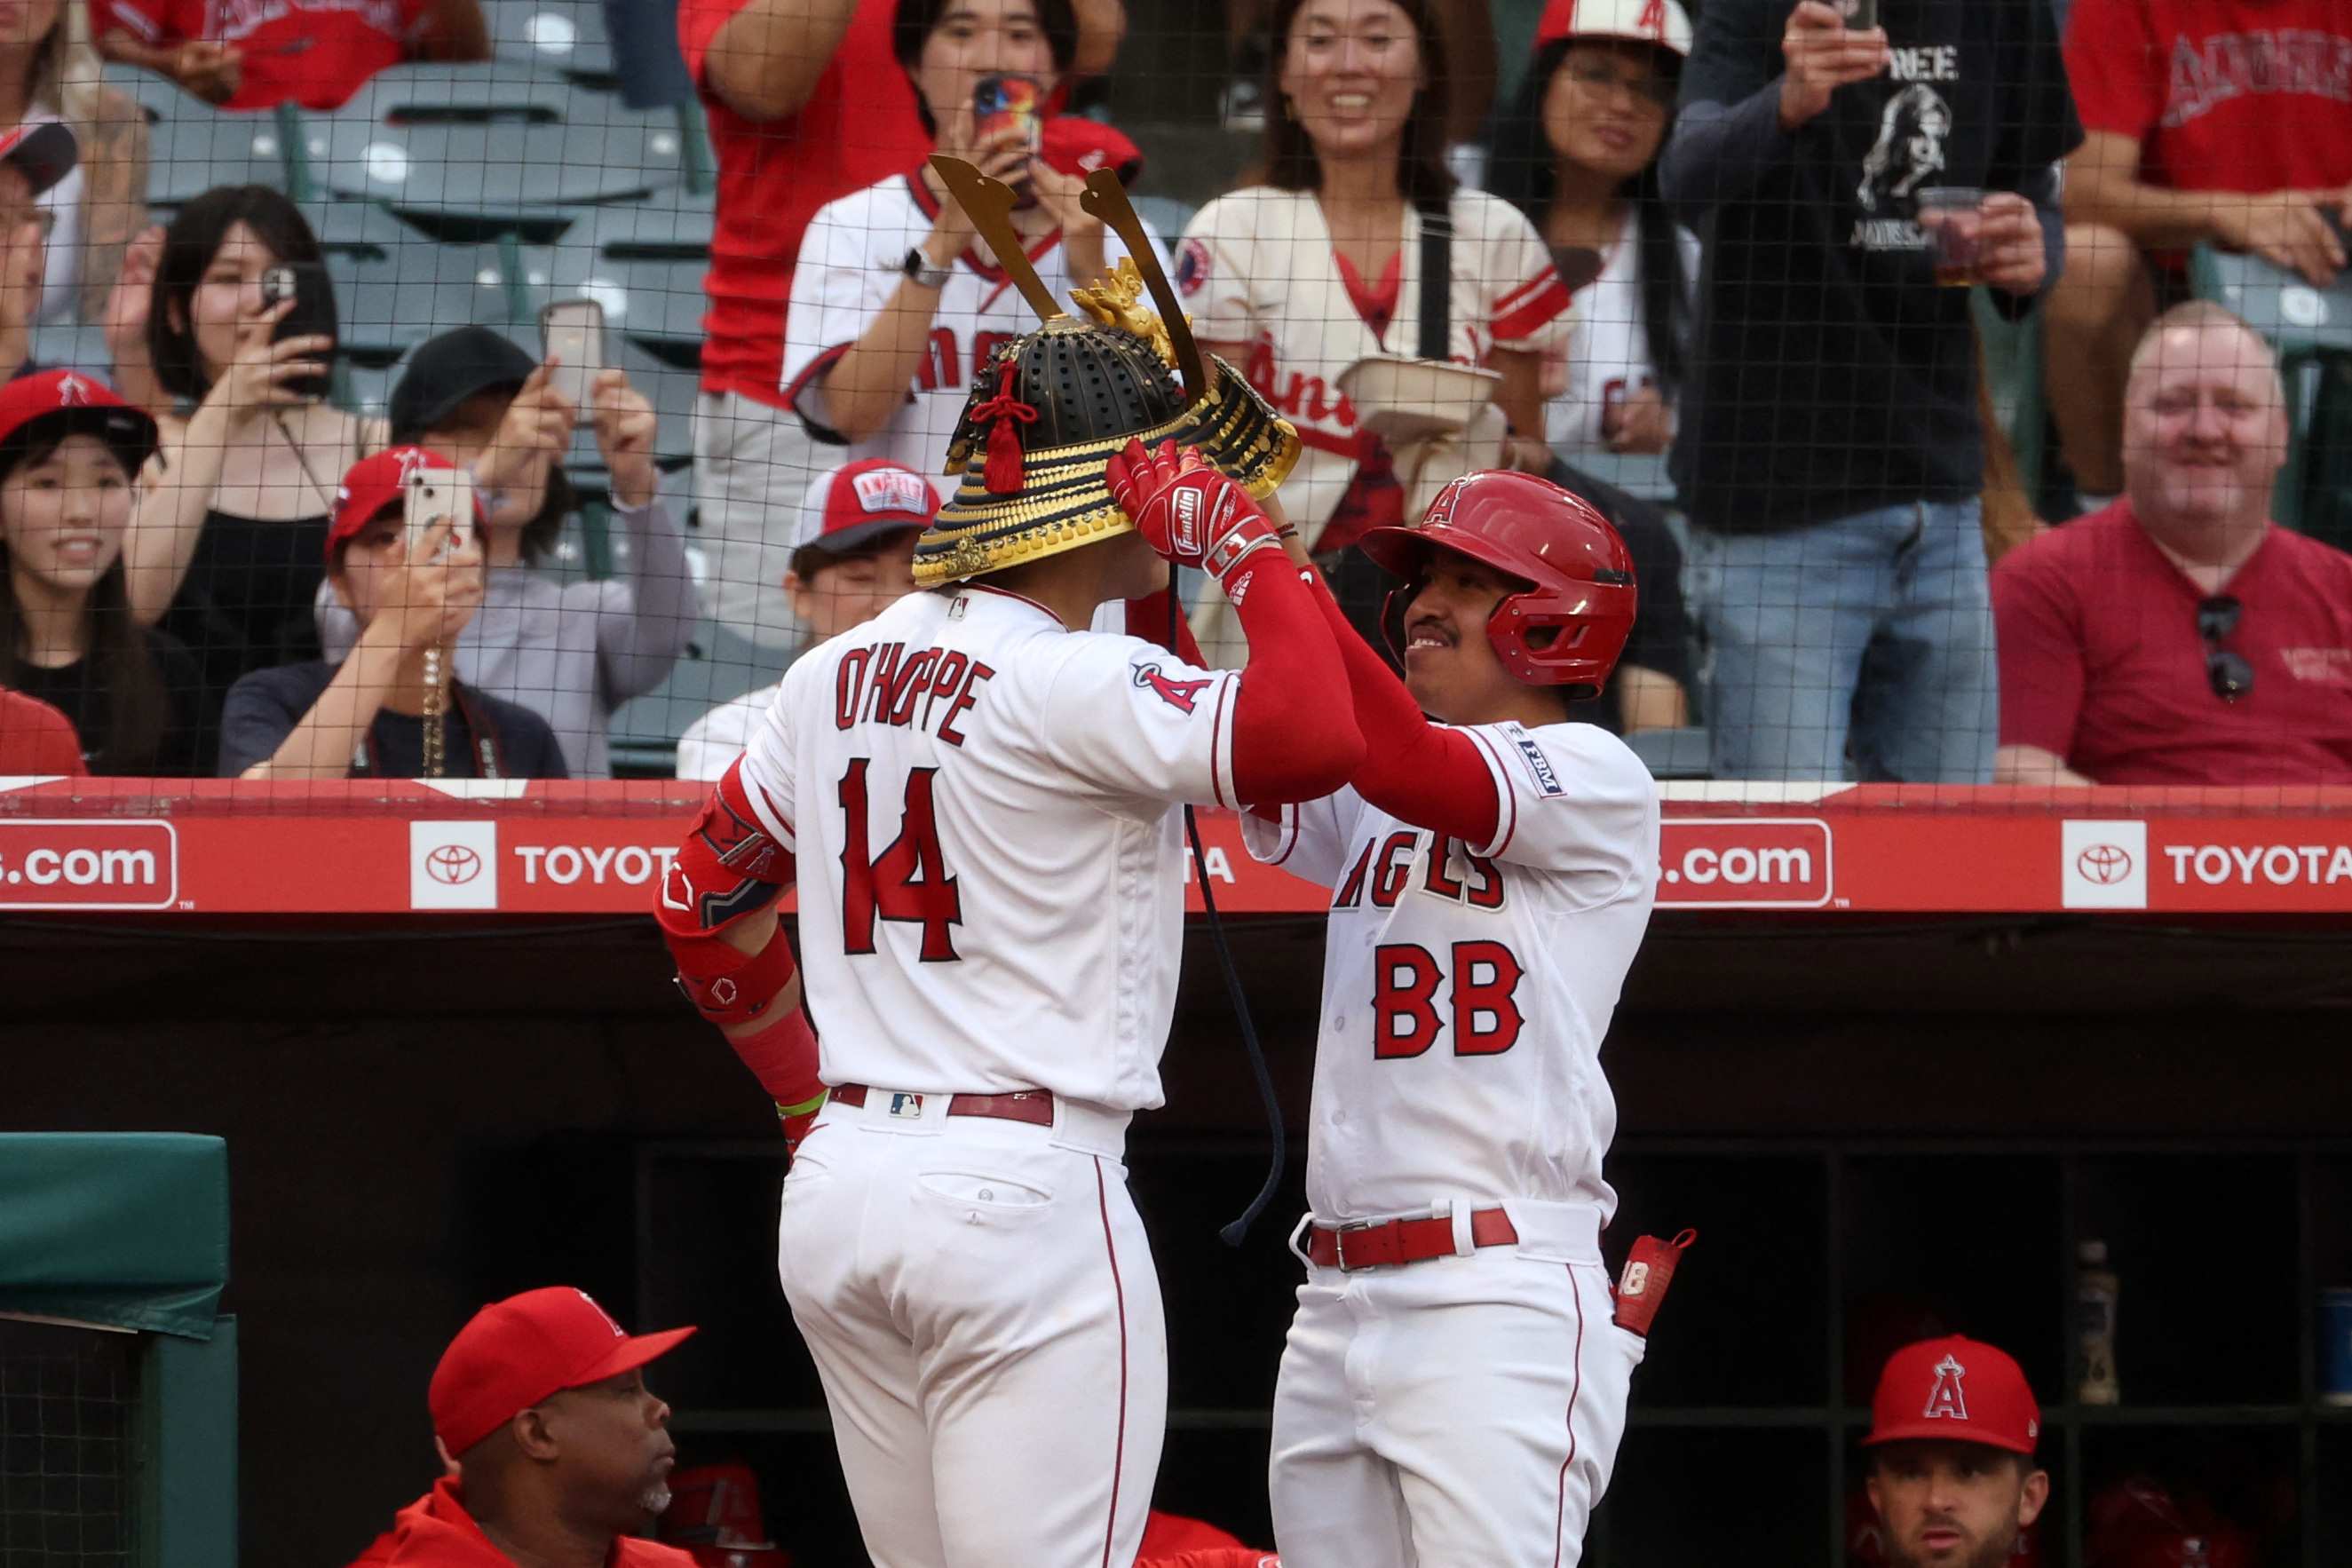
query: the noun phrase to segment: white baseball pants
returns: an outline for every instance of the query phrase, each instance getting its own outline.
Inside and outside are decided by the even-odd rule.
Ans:
[[[1623,1428],[1631,1374],[1644,1354],[1645,1342],[1613,1323],[1607,1274],[1596,1249],[1586,1262],[1535,1257],[1525,1245],[1352,1273],[1310,1266],[1280,1366],[1272,1431],[1271,1498],[1276,1539],[1285,1568],[1574,1568],[1592,1508],[1605,1489]]]
[[[1126,1115],[1060,1102],[1055,1127],[945,1114],[949,1097],[876,1090],[862,1108],[828,1105],[801,1148],[783,1185],[780,1233],[781,1282],[822,1375],[842,1464],[868,1552],[877,1568],[1129,1568],[1139,1545],[1161,1451],[1167,1395],[1165,1332],[1156,1273],[1121,1159]]]

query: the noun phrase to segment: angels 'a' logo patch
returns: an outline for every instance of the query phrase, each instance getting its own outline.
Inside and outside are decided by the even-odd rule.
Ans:
[[[1923,1418],[1948,1418],[1965,1422],[1969,1420],[1961,1383],[1966,1372],[1965,1367],[1949,1352],[1932,1368],[1937,1377],[1923,1410]]]
[[[1134,683],[1137,688],[1152,690],[1164,701],[1186,714],[1193,713],[1199,693],[1212,683],[1208,679],[1180,680],[1167,677],[1158,663],[1148,663],[1134,668]]]
[[[1175,267],[1174,280],[1181,294],[1189,298],[1204,286],[1212,270],[1213,254],[1205,242],[1198,238],[1186,238],[1179,248]]]

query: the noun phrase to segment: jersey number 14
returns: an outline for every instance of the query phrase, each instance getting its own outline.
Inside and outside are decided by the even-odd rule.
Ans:
[[[877,860],[869,857],[868,758],[852,758],[837,791],[845,814],[843,900],[844,952],[851,955],[875,952],[877,919],[919,924],[923,928],[919,958],[926,963],[957,961],[950,928],[961,921],[960,896],[955,878],[947,871],[938,832],[932,794],[936,768],[915,768],[907,776],[899,835]]]

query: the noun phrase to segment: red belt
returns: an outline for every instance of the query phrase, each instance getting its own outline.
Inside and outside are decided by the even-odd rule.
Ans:
[[[1055,1106],[1052,1092],[1037,1089],[994,1095],[958,1093],[950,1098],[946,1115],[994,1118],[1048,1127],[1055,1122]],[[865,1106],[870,1089],[866,1086],[848,1083],[830,1089],[828,1102],[856,1108]]]
[[[1313,1264],[1351,1271],[1381,1266],[1408,1264],[1455,1254],[1454,1221],[1448,1216],[1389,1221],[1334,1229],[1315,1225],[1309,1227],[1307,1252]],[[1474,1211],[1469,1229],[1474,1247],[1515,1244],[1519,1238],[1506,1211],[1498,1206]]]

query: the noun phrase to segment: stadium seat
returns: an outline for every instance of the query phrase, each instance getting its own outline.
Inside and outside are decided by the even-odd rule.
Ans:
[[[583,216],[560,246],[527,251],[525,279],[530,313],[556,299],[593,298],[604,308],[609,331],[624,335],[644,352],[676,370],[698,371],[705,301],[702,287],[711,231],[711,204],[706,200],[688,197],[662,205],[595,209]]]
[[[688,163],[679,115],[673,110],[631,111],[612,95],[594,93],[537,68],[494,61],[481,64],[404,66],[382,73],[335,114],[310,122],[307,149],[311,176],[326,195],[377,202],[439,237],[463,242],[514,234],[539,244],[560,238],[574,219],[564,208],[645,199],[684,180]]]
[[[1629,747],[1644,764],[1654,778],[1664,782],[1712,779],[1711,734],[1705,727],[1686,727],[1642,731],[1625,738]]]
[[[601,0],[484,0],[483,10],[497,58],[556,70],[577,86],[609,92],[617,85],[612,45]]]
[[[113,375],[112,357],[100,325],[74,322],[59,322],[36,326],[31,333],[30,362],[45,370],[65,369],[81,372],[110,383]]]
[[[516,315],[508,250],[498,244],[467,245],[441,244],[399,223],[386,213],[357,204],[312,204],[305,209],[319,235],[335,288],[345,353],[357,369],[385,370],[426,337],[466,324],[507,325]]]
[[[110,67],[104,80],[126,92],[141,105],[150,121],[148,202],[163,217],[194,196],[216,186],[256,184],[288,189],[289,172],[286,119],[270,113],[228,114],[194,98],[163,78],[145,71]]]
[[[2352,550],[2352,274],[2339,273],[2334,284],[2325,290],[2252,255],[2229,255],[2202,245],[2192,255],[2190,276],[2196,296],[2217,301],[2242,318],[2277,351],[2291,424],[2289,454],[2274,494],[2273,509],[2275,521],[2343,549]]]

